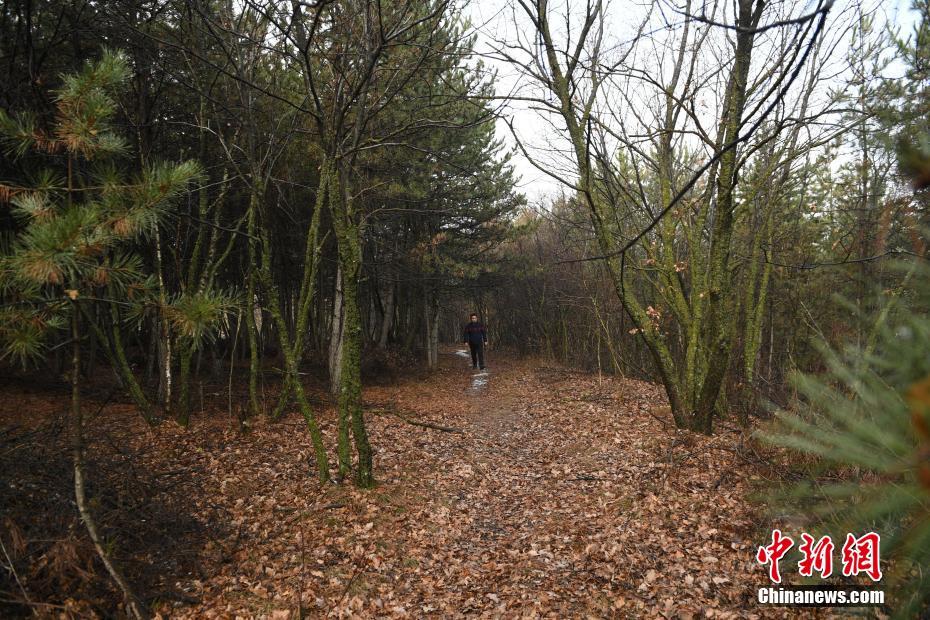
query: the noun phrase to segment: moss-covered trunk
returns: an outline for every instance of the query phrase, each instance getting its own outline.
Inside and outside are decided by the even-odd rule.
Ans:
[[[707,320],[704,329],[704,345],[708,358],[707,367],[690,424],[691,429],[710,434],[712,430],[712,423],[722,385],[729,363],[736,318],[736,305],[733,300],[730,258],[735,206],[735,189],[738,157],[737,150],[734,146],[720,156],[716,187],[716,211],[712,231],[712,243],[709,255]],[[747,85],[755,33],[764,5],[763,0],[740,0],[737,24],[742,27],[736,34],[735,58],[725,101],[722,144],[729,145],[738,139],[747,97]]]
[[[271,263],[271,241],[268,226],[259,226],[262,249],[259,265],[258,277],[268,301],[268,310],[276,331],[280,348],[285,362],[285,373],[288,383],[293,391],[302,415],[308,427],[314,449],[319,478],[323,482],[330,480],[329,463],[320,428],[305,392],[299,373],[299,358],[303,341],[298,334],[292,341],[282,309],[279,291],[273,279]],[[317,227],[320,217],[315,213],[307,234],[307,253],[315,258],[317,251]],[[305,273],[304,282],[311,278],[307,275],[307,270],[315,270],[316,261],[313,257],[309,262],[305,261]],[[305,288],[305,295],[311,295],[311,288]],[[309,304],[301,304],[302,309]],[[302,322],[299,327],[305,326]]]
[[[350,198],[344,173],[339,169],[333,176],[336,185],[330,202],[337,241],[339,264],[342,275],[343,339],[338,398],[338,408],[341,421],[349,420],[358,460],[356,472],[356,484],[361,487],[370,487],[374,485],[373,470],[373,459],[362,408],[361,357],[362,336],[361,321],[358,303],[358,286],[362,263],[361,229]]]
[[[85,318],[95,333],[99,342],[104,348],[104,352],[116,372],[122,386],[129,394],[135,403],[143,418],[150,426],[154,426],[158,420],[154,413],[154,408],[132,370],[126,355],[120,331],[121,322],[119,314],[115,304],[110,304],[110,333],[108,338],[102,327],[92,320],[85,314]]]
[[[180,349],[180,360],[178,378],[178,399],[176,415],[176,420],[182,427],[188,427],[190,420],[190,402],[191,380],[191,364],[194,352],[194,348],[192,343],[179,341]]]

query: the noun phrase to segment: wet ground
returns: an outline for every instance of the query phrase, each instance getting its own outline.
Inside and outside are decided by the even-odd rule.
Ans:
[[[467,392],[473,395],[477,395],[483,393],[489,385],[490,375],[488,369],[478,370],[473,371],[471,382],[467,390]],[[469,360],[471,356],[467,349],[456,349],[453,355]]]

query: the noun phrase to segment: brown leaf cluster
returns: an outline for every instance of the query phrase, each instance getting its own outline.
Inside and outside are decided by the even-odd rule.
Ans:
[[[708,438],[674,430],[660,408],[666,403],[659,388],[648,383],[586,375],[525,360],[494,359],[489,382],[476,388],[466,359],[446,353],[439,371],[364,390],[379,485],[368,492],[337,485],[321,486],[312,475],[313,459],[308,435],[296,410],[279,422],[260,420],[243,434],[221,409],[201,415],[186,432],[170,424],[134,435],[121,433],[137,456],[135,466],[175,485],[174,493],[189,500],[188,513],[203,524],[203,543],[184,552],[197,559],[197,570],[172,574],[159,614],[174,618],[423,617],[721,617],[798,617],[800,611],[759,607],[754,601],[757,587],[765,582],[765,568],[754,562],[755,549],[771,529],[747,499],[760,473],[744,455],[744,441],[734,428]],[[335,445],[335,413],[328,406],[320,417],[329,445]]]

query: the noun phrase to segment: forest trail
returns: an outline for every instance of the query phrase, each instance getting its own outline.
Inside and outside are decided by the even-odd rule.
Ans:
[[[652,0],[535,2],[350,0],[230,2],[13,0],[0,4],[0,580],[0,617],[144,618],[144,605],[171,619],[804,617],[806,609],[760,607],[760,587],[801,584],[812,553],[824,586],[880,585],[883,615],[930,611],[930,433],[930,0],[817,2]],[[474,372],[460,338],[491,343],[488,372]],[[583,371],[616,369],[663,385]]]
[[[679,453],[676,431],[656,433],[663,425],[643,414],[664,402],[658,388],[638,381],[601,380],[583,373],[491,357],[492,373],[473,372],[466,390],[468,407],[462,419],[465,440],[453,446],[448,462],[456,479],[455,491],[430,498],[438,514],[449,517],[442,546],[453,570],[444,570],[446,596],[458,592],[459,603],[441,607],[426,597],[419,611],[449,611],[495,617],[522,615],[638,617],[644,614],[683,618],[719,607],[724,618],[733,602],[744,608],[755,590],[747,587],[744,594],[727,589],[734,570],[752,579],[751,548],[737,531],[747,532],[746,505],[733,501],[733,493],[723,492],[716,508],[695,496],[702,486],[694,472],[684,474],[682,488],[668,480],[675,465],[701,468],[693,443]],[[654,586],[663,583],[678,583],[687,598],[670,599]],[[446,369],[454,372],[468,352],[457,349],[445,355]],[[690,505],[683,523],[674,521],[681,500]],[[721,470],[711,466],[707,471],[719,476]],[[723,486],[714,481],[713,496]],[[686,490],[688,498],[671,497]],[[681,547],[671,541],[683,538]]]
[[[319,485],[311,473],[312,453],[304,424],[294,411],[277,423],[258,419],[249,433],[238,433],[221,403],[196,416],[187,432],[170,423],[146,431],[128,403],[106,405],[98,418],[107,435],[92,442],[99,455],[116,445],[114,472],[127,453],[153,478],[135,483],[151,491],[150,505],[165,506],[165,514],[145,522],[122,523],[126,565],[143,555],[154,569],[131,576],[145,594],[166,601],[160,611],[173,618],[236,617],[297,618],[298,605],[307,617],[639,617],[740,616],[761,615],[751,599],[764,574],[752,558],[756,547],[769,534],[747,501],[754,471],[734,430],[708,438],[675,431],[659,410],[665,402],[658,387],[643,382],[590,375],[490,352],[488,382],[478,387],[468,359],[447,348],[436,372],[405,375],[397,382],[367,386],[364,394],[376,456],[377,488],[363,492],[349,485]],[[327,405],[320,416],[328,445],[334,445],[334,411]],[[38,411],[41,393],[24,393],[7,401]],[[102,456],[94,474],[102,479],[109,466]]]
[[[304,476],[293,476],[294,460],[306,464],[310,453],[295,416],[282,423],[257,427],[247,441],[267,443],[271,451],[248,449],[235,458],[236,469],[219,468],[228,491],[240,479],[249,487],[231,506],[248,532],[222,542],[223,559],[186,590],[201,603],[174,609],[174,615],[193,617],[211,613],[257,616],[295,610],[298,599],[309,616],[372,616],[593,617],[698,616],[706,610],[723,616],[745,615],[761,575],[752,558],[758,533],[747,498],[751,467],[736,462],[736,433],[725,431],[712,439],[678,433],[653,411],[664,402],[658,387],[637,381],[603,378],[490,353],[488,383],[479,387],[466,359],[451,348],[440,355],[440,368],[431,375],[405,378],[398,384],[365,388],[370,415],[380,484],[371,492],[344,486],[320,489]],[[268,473],[255,472],[242,460],[264,454],[253,466]],[[453,433],[415,425],[410,421],[442,426]],[[733,575],[745,575],[745,583],[734,583]],[[674,582],[676,599],[667,587]]]

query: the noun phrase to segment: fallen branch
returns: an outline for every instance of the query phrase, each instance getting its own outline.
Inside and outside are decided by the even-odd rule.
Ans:
[[[384,409],[373,410],[374,413],[384,413],[392,415],[409,424],[422,427],[450,433],[463,433],[463,430],[455,427],[442,426],[442,425],[412,419],[396,411],[384,408]]]

